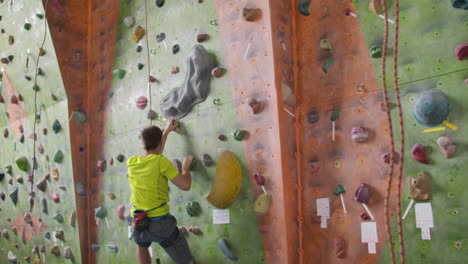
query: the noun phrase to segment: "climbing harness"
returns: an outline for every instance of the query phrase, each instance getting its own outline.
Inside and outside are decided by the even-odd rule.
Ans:
[[[135,230],[145,230],[149,227],[151,220],[147,215],[148,212],[155,210],[162,207],[166,205],[166,203],[164,203],[154,208],[147,210],[145,210],[137,209],[133,211],[133,215],[134,219],[132,225]]]

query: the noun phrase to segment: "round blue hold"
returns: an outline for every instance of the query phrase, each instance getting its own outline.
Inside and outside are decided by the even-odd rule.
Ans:
[[[450,111],[450,107],[449,98],[441,91],[436,89],[432,89],[422,93],[416,100],[414,107],[414,115],[416,120],[421,124],[425,126],[432,127],[439,125],[446,120],[448,115]]]

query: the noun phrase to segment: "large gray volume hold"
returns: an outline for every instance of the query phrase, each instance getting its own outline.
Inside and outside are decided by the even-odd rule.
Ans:
[[[197,104],[203,102],[207,97],[210,91],[211,71],[214,67],[211,62],[211,58],[205,48],[201,45],[195,45],[190,52],[186,61],[187,67],[186,71],[187,71],[183,85],[173,89],[161,100],[160,107],[163,114],[167,119],[173,118],[177,120],[181,119],[191,112],[192,108]]]

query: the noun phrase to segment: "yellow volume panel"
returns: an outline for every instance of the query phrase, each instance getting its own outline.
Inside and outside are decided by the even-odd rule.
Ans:
[[[242,183],[242,172],[239,160],[237,158],[232,152],[228,151],[223,151],[219,156],[217,162],[216,174],[213,186],[209,194],[206,198],[209,203],[214,206],[218,208],[224,209],[230,206],[237,198],[240,192]]]

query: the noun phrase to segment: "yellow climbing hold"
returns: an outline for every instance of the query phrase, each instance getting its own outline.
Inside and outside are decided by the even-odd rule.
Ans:
[[[236,156],[232,152],[228,151],[223,151],[219,156],[217,162],[216,174],[214,183],[211,190],[209,194],[206,198],[209,203],[214,206],[218,208],[224,209],[230,206],[237,198],[241,189],[242,179],[242,172],[239,161]]]
[[[446,120],[441,123],[443,124],[449,128],[453,130],[457,130],[458,128],[457,126],[453,124]]]
[[[140,26],[138,26],[135,30],[133,35],[133,39],[137,44],[145,34],[145,30]]]
[[[444,127],[436,127],[438,128],[427,129],[420,131],[423,133],[434,132],[439,131],[443,131],[447,129]]]

